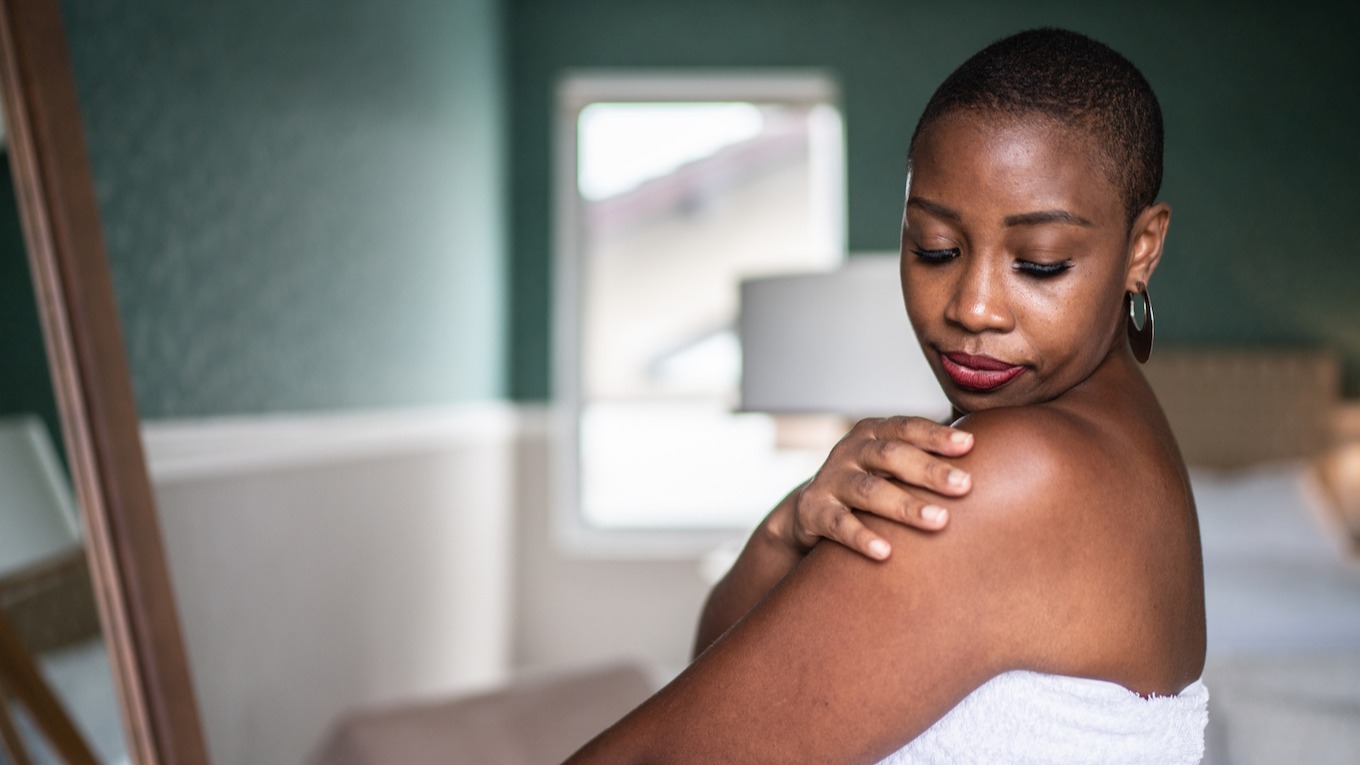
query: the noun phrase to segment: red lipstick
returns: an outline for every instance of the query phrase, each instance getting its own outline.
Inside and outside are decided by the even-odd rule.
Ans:
[[[1006,384],[1024,372],[1025,366],[1011,364],[985,355],[975,355],[958,352],[941,352],[942,367],[956,385],[967,390],[982,392],[992,391]]]

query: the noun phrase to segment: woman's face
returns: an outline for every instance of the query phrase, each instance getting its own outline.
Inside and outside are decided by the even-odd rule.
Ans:
[[[1123,296],[1135,279],[1146,280],[1157,257],[1143,270],[1145,237],[1131,236],[1123,200],[1100,166],[1090,138],[1045,118],[1006,118],[963,112],[944,116],[918,137],[908,182],[901,248],[901,279],[908,314],[926,356],[950,401],[962,412],[1052,400],[1087,378],[1123,338]],[[1164,215],[1154,248],[1159,256],[1166,221]]]

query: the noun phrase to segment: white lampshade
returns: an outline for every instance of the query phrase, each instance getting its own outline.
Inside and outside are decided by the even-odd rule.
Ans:
[[[836,271],[749,279],[741,284],[739,328],[742,352],[741,410],[793,414],[837,414],[849,417],[915,415],[939,420],[949,415],[950,406],[927,363],[910,326],[902,301],[896,255],[863,255],[850,258]]]

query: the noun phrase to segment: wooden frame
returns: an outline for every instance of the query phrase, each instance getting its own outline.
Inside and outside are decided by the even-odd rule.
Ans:
[[[124,353],[58,0],[0,0],[0,68],[10,155],[16,189],[71,472],[86,531],[86,549],[113,672],[123,711],[129,755],[139,765],[207,763],[207,758],[140,439],[138,419]]]

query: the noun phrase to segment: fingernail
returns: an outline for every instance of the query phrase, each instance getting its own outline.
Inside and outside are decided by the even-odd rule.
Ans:
[[[966,483],[969,477],[967,473],[962,470],[956,468],[950,470],[947,479],[948,483],[952,486],[961,487]]]
[[[883,540],[877,539],[869,543],[869,551],[875,558],[882,559],[887,557],[890,551],[890,546]]]
[[[950,434],[950,439],[954,444],[963,445],[969,443],[972,439],[972,435],[968,432],[955,430]]]
[[[933,523],[943,523],[947,516],[947,512],[944,508],[932,505],[928,505],[922,508],[922,517],[926,520]]]

